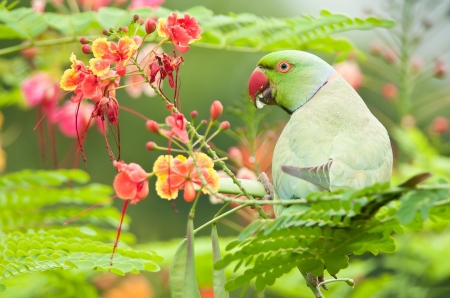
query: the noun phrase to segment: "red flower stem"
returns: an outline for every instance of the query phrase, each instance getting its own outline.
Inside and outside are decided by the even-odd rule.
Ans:
[[[130,201],[131,200],[125,200],[121,213],[121,216],[119,224],[117,231],[116,238],[114,244],[112,253],[110,259],[110,266],[114,265],[113,264],[113,258],[117,247],[121,232],[123,220],[126,212],[127,207]]]
[[[120,109],[126,111],[135,115],[143,119],[144,120],[151,120],[142,114],[134,110],[124,106],[120,105],[119,108]]]
[[[246,197],[250,200],[255,200],[253,196],[244,188],[240,182],[236,177],[228,168],[223,161],[219,160],[218,163],[228,176],[232,179],[234,184],[236,184],[243,193],[245,197]],[[202,139],[201,143],[206,149],[209,155],[215,160],[220,159],[215,152],[205,141],[199,133],[198,133],[188,120],[187,122],[187,127],[192,130],[194,134],[198,139]],[[203,186],[207,188],[210,192],[219,198],[224,197],[220,195],[211,188],[205,179],[198,166],[194,158],[194,163],[195,165]],[[271,218],[264,211],[260,206],[256,206],[255,208],[261,217],[266,219]],[[155,91],[155,93],[159,95],[166,103],[170,104],[170,102],[155,86],[151,85],[151,86]],[[174,106],[173,109],[176,114],[178,111]]]
[[[63,225],[66,225],[78,218],[89,211],[111,200],[117,197],[118,196],[113,196],[109,198],[94,205],[88,208],[80,213],[74,217],[70,219],[63,223]]]

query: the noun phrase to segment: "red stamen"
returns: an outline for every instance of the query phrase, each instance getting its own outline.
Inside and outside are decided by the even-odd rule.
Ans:
[[[63,223],[63,225],[66,225],[71,222],[78,218],[87,212],[109,201],[117,197],[118,196],[113,196],[109,198],[92,206],[87,209],[83,211],[79,214]]]
[[[118,243],[118,241],[120,237],[124,216],[126,212],[127,207],[130,201],[131,200],[125,200],[124,204],[122,209],[121,216],[119,224],[117,231],[116,238],[114,244],[113,249],[110,260],[110,266],[114,265],[113,264],[113,259]]]

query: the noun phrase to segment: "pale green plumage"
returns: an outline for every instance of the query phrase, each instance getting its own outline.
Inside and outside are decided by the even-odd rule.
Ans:
[[[265,72],[274,89],[272,93],[278,105],[289,104],[288,111],[294,106],[300,106],[291,116],[276,145],[273,157],[272,174],[276,197],[282,199],[301,198],[313,191],[328,189],[332,191],[341,188],[359,188],[390,180],[392,169],[392,152],[388,135],[386,129],[371,113],[357,92],[340,75],[325,85],[334,69],[317,57],[301,52],[291,50],[268,55],[262,59]],[[275,65],[280,58],[293,63],[297,69],[293,72],[279,73],[269,65]],[[303,73],[302,63],[312,56],[314,61],[321,60],[316,65],[312,79]],[[292,166],[287,168],[282,171],[281,166]],[[318,80],[320,72],[324,76]],[[283,98],[279,98],[278,94],[283,94]],[[315,81],[315,86],[308,81]],[[305,72],[311,71],[309,66]],[[309,169],[304,167],[319,167]],[[315,89],[310,97],[306,98]],[[293,175],[304,178],[299,179]]]

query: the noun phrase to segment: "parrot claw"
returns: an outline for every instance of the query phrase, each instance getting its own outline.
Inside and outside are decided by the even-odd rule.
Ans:
[[[274,196],[274,188],[269,179],[266,173],[262,172],[259,176],[257,180],[261,182],[265,189],[267,193],[262,199],[263,200],[273,200]]]

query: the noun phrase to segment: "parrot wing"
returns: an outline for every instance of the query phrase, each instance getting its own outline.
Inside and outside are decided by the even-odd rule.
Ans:
[[[285,166],[281,166],[281,170],[285,173],[289,175],[294,176],[310,183],[314,185],[323,190],[330,191],[330,168],[333,162],[331,159],[330,161],[321,165],[313,167],[305,167]]]

